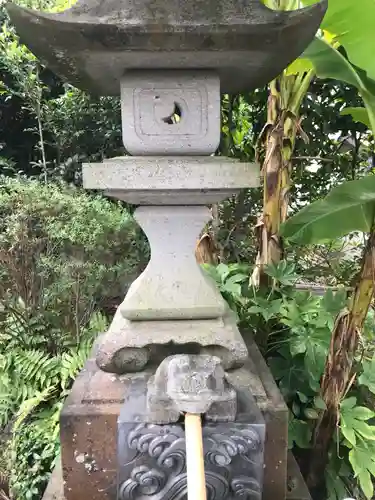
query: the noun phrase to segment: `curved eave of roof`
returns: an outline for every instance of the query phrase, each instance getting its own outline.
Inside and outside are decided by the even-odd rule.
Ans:
[[[100,64],[100,57],[95,63],[95,54],[111,53],[115,54],[137,51],[151,52],[164,51],[190,51],[209,50],[225,52],[229,47],[233,50],[243,51],[245,59],[253,52],[266,53],[266,59],[259,68],[254,67],[252,71],[258,71],[259,75],[253,79],[256,86],[265,84],[280,73],[286,66],[303,52],[312,39],[321,22],[327,7],[328,0],[323,0],[319,3],[306,8],[288,12],[274,11],[260,4],[260,10],[256,10],[255,16],[258,22],[254,23],[254,19],[245,19],[240,23],[233,24],[185,23],[171,25],[163,23],[121,22],[121,13],[98,17],[91,16],[89,6],[98,3],[82,0],[70,9],[61,13],[52,14],[22,8],[12,3],[7,4],[7,9],[21,40],[32,52],[61,77],[76,86],[90,92],[105,94],[120,93],[112,88],[97,87],[90,69],[85,62],[89,54],[92,65]],[[118,70],[124,71],[126,66]]]

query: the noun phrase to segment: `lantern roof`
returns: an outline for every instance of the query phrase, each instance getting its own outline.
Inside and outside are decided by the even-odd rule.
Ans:
[[[102,95],[118,95],[120,91],[120,80],[126,70],[133,69],[215,69],[220,77],[222,93],[234,93],[248,91],[268,83],[304,51],[318,29],[327,7],[327,0],[305,8],[292,11],[276,11],[268,8],[258,0],[79,0],[74,6],[61,13],[40,12],[20,7],[13,3],[7,5],[8,12],[23,43],[58,75],[75,86],[91,93]]]

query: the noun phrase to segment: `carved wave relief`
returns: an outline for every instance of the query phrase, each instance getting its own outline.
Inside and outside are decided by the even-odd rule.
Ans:
[[[163,425],[139,424],[129,432],[127,442],[129,449],[136,450],[138,459],[143,458],[144,465],[137,465],[133,467],[127,479],[121,482],[118,491],[118,500],[183,500],[187,499],[186,464],[186,451],[183,427],[176,425]],[[228,425],[218,429],[217,426],[207,426],[203,428],[204,451],[205,455],[207,495],[208,500],[222,500],[231,498],[245,500],[261,500],[261,485],[259,479],[263,465],[263,438],[255,426],[243,426]],[[249,476],[237,473],[232,463],[235,458],[251,463],[254,467],[245,467],[249,472]]]

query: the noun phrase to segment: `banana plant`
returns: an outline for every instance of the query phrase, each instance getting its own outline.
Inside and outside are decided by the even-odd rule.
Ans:
[[[253,285],[268,284],[268,279],[264,270],[267,265],[276,263],[283,257],[283,242],[279,231],[280,225],[287,220],[289,195],[292,179],[292,159],[296,136],[299,132],[307,140],[303,133],[299,116],[301,104],[309,89],[311,81],[315,78],[330,78],[345,82],[357,88],[365,104],[365,108],[355,109],[350,108],[343,111],[366,124],[373,130],[375,126],[375,60],[372,54],[375,47],[375,32],[372,21],[375,17],[375,5],[373,0],[329,0],[327,12],[321,25],[321,29],[305,53],[270,84],[266,125],[260,137],[258,150],[262,153],[263,199],[263,210],[257,225],[258,251],[255,268],[252,278]],[[267,6],[276,9],[289,10],[315,3],[318,0],[264,0]]]
[[[317,423],[314,435],[313,454],[307,479],[308,485],[312,488],[318,487],[321,482],[332,442],[340,416],[340,403],[355,379],[352,370],[353,359],[357,349],[364,321],[374,295],[375,243],[375,177],[370,177],[344,184],[334,190],[323,200],[306,208],[286,223],[282,231],[283,236],[294,239],[302,237],[306,242],[320,241],[325,237],[332,239],[335,234],[342,235],[347,234],[351,231],[365,231],[368,235],[363,255],[362,265],[355,289],[351,297],[347,308],[338,315],[332,334],[330,347],[321,384],[321,391],[326,407]],[[375,136],[375,62],[372,54],[375,46],[375,36],[371,20],[375,19],[375,3],[371,0],[363,0],[356,2],[349,0],[329,0],[329,8],[322,24],[322,30],[298,61],[299,70],[309,71],[313,69],[319,78],[330,78],[343,81],[356,88],[363,101],[363,108],[348,108],[343,110],[342,114],[351,114],[354,120],[363,122]],[[304,0],[310,4],[315,2]]]
[[[362,99],[364,104],[364,108],[347,108],[343,110],[342,114],[351,114],[356,121],[360,121],[365,124],[373,131],[375,130],[375,80],[369,77],[370,71],[366,68],[362,69],[354,65],[343,53],[336,37],[331,34],[327,34],[320,38],[316,37],[297,64],[300,70],[309,71],[313,69],[318,77],[323,78],[328,78],[342,81],[357,88],[359,94]],[[375,17],[375,3],[373,16]],[[373,57],[369,55],[369,59]]]
[[[308,479],[309,486],[315,487],[324,480],[324,470],[339,418],[340,403],[352,381],[352,363],[365,317],[374,294],[375,244],[374,216],[375,210],[375,177],[370,177],[341,186],[335,190],[324,200],[305,209],[287,222],[288,196],[291,183],[292,167],[291,163],[296,135],[301,130],[299,116],[300,106],[313,78],[329,78],[342,81],[356,87],[364,103],[363,108],[347,109],[342,113],[348,113],[375,132],[375,59],[372,54],[375,47],[375,32],[372,25],[375,14],[375,4],[373,0],[329,0],[328,10],[317,36],[302,56],[270,84],[267,123],[260,140],[264,147],[262,172],[264,184],[264,196],[263,213],[258,225],[258,249],[257,264],[253,277],[253,284],[267,283],[264,269],[266,265],[277,263],[283,256],[283,238],[287,237],[292,240],[303,236],[304,242],[320,242],[357,230],[368,232],[368,241],[364,252],[362,266],[358,281],[347,308],[338,315],[332,335],[331,345],[322,380],[321,389],[326,406],[315,430],[314,454]],[[272,8],[289,9],[316,3],[316,0],[305,0],[301,2],[282,0],[267,0],[267,5]]]
[[[268,285],[270,279],[265,270],[266,266],[278,263],[283,257],[283,246],[279,234],[280,225],[286,220],[289,202],[289,193],[291,185],[292,165],[291,159],[293,154],[297,133],[301,131],[299,113],[302,102],[308,90],[315,73],[312,68],[306,71],[303,66],[302,71],[295,74],[285,71],[270,83],[267,110],[267,122],[258,140],[257,159],[262,164],[261,173],[263,180],[263,211],[257,222],[256,231],[258,246],[258,254],[256,260],[256,265],[252,277],[252,283],[257,286],[261,284]],[[268,7],[278,10],[291,10],[299,8],[300,0],[268,0],[264,2]]]
[[[346,108],[341,114],[351,114],[354,120],[366,124],[370,130],[375,131],[375,61],[373,54],[375,47],[375,33],[373,27],[373,21],[375,17],[375,3],[371,0],[329,0],[329,6],[322,23],[320,31],[303,55],[299,58],[295,68],[299,71],[309,71],[314,70],[318,78],[330,78],[342,81],[357,88],[364,103],[364,108]],[[318,0],[303,0],[304,5],[314,4]]]
[[[281,229],[282,236],[295,244],[309,244],[322,243],[345,236],[353,232],[363,232],[367,234],[367,242],[364,249],[361,268],[356,285],[347,305],[337,316],[332,333],[330,346],[321,383],[321,396],[325,403],[325,408],[316,424],[310,468],[307,480],[311,489],[319,486],[324,476],[324,470],[328,462],[329,453],[340,418],[340,404],[355,380],[356,376],[353,372],[353,361],[357,350],[362,329],[371,303],[374,297],[375,287],[375,174],[357,180],[346,182],[332,190],[324,199],[316,201],[288,219]]]

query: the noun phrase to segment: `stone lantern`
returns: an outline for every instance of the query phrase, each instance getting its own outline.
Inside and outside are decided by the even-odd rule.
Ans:
[[[215,286],[195,261],[194,250],[197,237],[210,218],[209,205],[220,202],[241,189],[258,186],[258,166],[215,155],[220,141],[220,94],[245,92],[267,83],[303,52],[319,27],[327,2],[291,12],[272,11],[256,0],[79,0],[73,8],[57,14],[37,12],[9,4],[8,11],[23,42],[58,75],[87,92],[102,95],[121,95],[122,128],[124,146],[130,155],[83,165],[83,180],[85,188],[101,190],[107,195],[137,205],[135,217],[147,235],[151,248],[151,257],[147,268],[132,284],[107,331],[97,341],[93,355],[76,381],[61,416],[62,478],[56,498],[70,500],[185,499],[184,442],[179,416],[164,393],[165,387],[154,374],[162,373],[163,360],[173,354],[212,355],[226,372],[221,392],[236,399],[236,412],[225,397],[207,411],[204,436],[208,499],[259,499],[285,500],[287,493],[287,409],[255,345],[243,340],[232,313]]]

